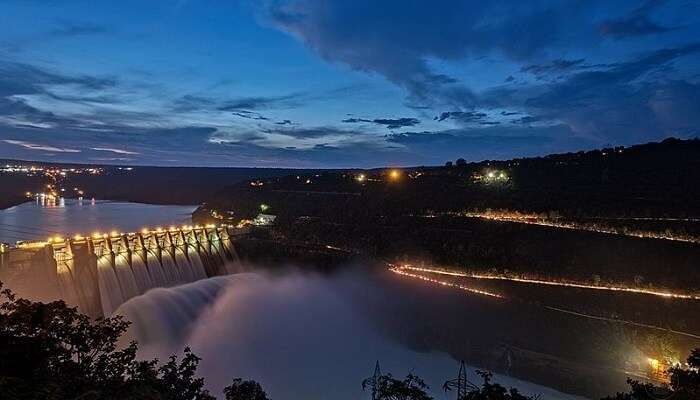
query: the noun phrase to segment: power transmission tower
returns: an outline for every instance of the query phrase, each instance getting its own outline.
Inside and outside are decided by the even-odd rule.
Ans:
[[[366,379],[362,382],[362,386],[363,390],[370,389],[371,391],[371,400],[378,400],[379,385],[381,376],[381,372],[379,362],[377,359],[375,366],[374,372],[372,376]]]
[[[459,370],[457,378],[449,380],[444,383],[443,388],[446,392],[456,388],[457,396],[457,400],[467,400],[467,395],[470,390],[478,390],[478,387],[467,380],[466,375],[466,370],[464,361],[461,361]]]

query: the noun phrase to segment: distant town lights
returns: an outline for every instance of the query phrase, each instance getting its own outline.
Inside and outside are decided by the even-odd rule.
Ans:
[[[358,174],[355,179],[359,182],[362,183],[362,182],[366,181],[366,175],[364,174]]]

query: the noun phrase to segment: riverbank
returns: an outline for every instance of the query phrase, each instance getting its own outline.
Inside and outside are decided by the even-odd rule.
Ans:
[[[4,198],[0,199],[0,211],[3,210],[11,208],[22,204],[26,202],[28,202],[27,201],[26,197],[19,197],[17,198]]]

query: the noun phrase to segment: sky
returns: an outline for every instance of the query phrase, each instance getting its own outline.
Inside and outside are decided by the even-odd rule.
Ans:
[[[468,160],[503,159],[657,141],[669,137],[691,138],[700,136],[700,1],[518,0],[469,1],[369,0],[200,1],[0,0],[0,157],[48,161],[143,165],[292,167],[360,167],[438,165],[460,157]]]

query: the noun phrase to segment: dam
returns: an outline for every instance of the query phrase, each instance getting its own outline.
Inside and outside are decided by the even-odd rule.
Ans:
[[[46,302],[60,299],[95,318],[111,315],[122,303],[153,288],[174,286],[210,277],[232,273],[239,259],[233,241],[235,236],[244,233],[242,229],[223,225],[208,225],[147,229],[140,232],[123,233],[119,232],[96,233],[88,237],[76,236],[72,238],[53,237],[45,241],[19,242],[13,247],[0,245],[0,282],[19,296],[33,300]]]

